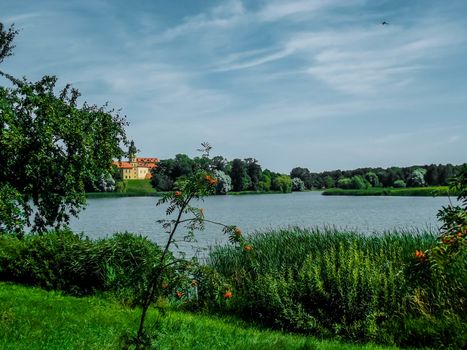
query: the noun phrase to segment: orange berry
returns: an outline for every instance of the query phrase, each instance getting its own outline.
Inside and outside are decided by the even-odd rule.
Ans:
[[[178,197],[182,195],[182,192],[180,191],[175,191],[174,195],[176,196],[174,197]]]
[[[176,294],[176,296],[180,299],[183,297],[184,293],[180,291],[177,291]]]
[[[244,251],[252,251],[253,249],[254,248],[250,245],[245,245],[243,248]]]
[[[224,298],[228,299],[231,298],[232,298],[233,294],[231,291],[226,291],[228,292],[224,293]]]

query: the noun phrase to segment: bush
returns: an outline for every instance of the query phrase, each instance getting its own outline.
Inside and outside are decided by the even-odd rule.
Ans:
[[[396,188],[404,188],[406,187],[406,183],[402,180],[396,180],[395,182],[394,180],[393,187]]]
[[[458,256],[449,280],[442,283],[436,280],[436,274],[416,259],[414,252],[427,250],[436,243],[436,236],[428,233],[405,234],[399,233],[369,236],[349,232],[291,229],[258,234],[250,238],[252,249],[247,251],[230,247],[219,247],[211,252],[208,264],[211,270],[209,278],[201,279],[200,289],[210,292],[200,295],[203,306],[208,309],[232,312],[244,318],[275,327],[325,336],[338,335],[351,340],[373,340],[381,342],[420,346],[425,344],[423,327],[417,328],[419,339],[408,340],[403,328],[432,322],[436,331],[425,330],[432,344],[459,344],[466,338],[460,333],[464,328],[460,326],[466,319],[464,309],[454,303],[463,303],[466,299],[464,287],[467,276],[464,257]],[[222,306],[222,294],[227,285],[235,296]],[[450,303],[444,300],[450,298]]]
[[[119,299],[134,303],[138,301],[147,279],[147,275],[159,262],[161,251],[157,246],[146,238],[128,233],[117,234],[110,238],[94,241],[84,238],[69,231],[53,231],[40,236],[27,235],[22,239],[8,235],[0,236],[0,279],[30,285],[40,286],[46,289],[58,289],[73,295],[86,295],[101,291],[113,292]]]
[[[292,181],[292,191],[304,191],[305,189],[305,183],[299,178],[293,178]]]
[[[281,175],[277,177],[276,177],[273,182],[273,190],[278,190],[284,193],[290,193],[292,190],[292,180],[289,176],[285,175]]]

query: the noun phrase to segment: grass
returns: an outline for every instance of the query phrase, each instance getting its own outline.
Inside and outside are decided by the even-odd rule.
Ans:
[[[228,195],[255,195],[272,194],[283,194],[283,192],[279,191],[231,191],[226,194]]]
[[[456,195],[449,192],[448,186],[436,186],[434,187],[403,188],[380,188],[358,189],[344,189],[336,188],[328,189],[322,192],[323,195],[337,195],[360,196],[443,196]]]
[[[161,196],[164,192],[157,192],[152,186],[150,180],[143,179],[141,180],[123,180],[126,184],[126,192],[91,192],[86,194],[88,198],[101,198],[124,197],[128,197],[151,196]]]
[[[205,279],[201,295],[208,309],[236,315],[253,322],[279,328],[325,336],[338,335],[345,339],[411,346],[425,346],[461,348],[467,341],[466,333],[467,327],[463,302],[456,303],[466,297],[464,286],[467,276],[463,255],[459,255],[451,261],[447,280],[428,264],[418,261],[415,256],[416,250],[425,251],[434,245],[437,240],[435,234],[428,232],[390,232],[383,234],[368,235],[351,232],[317,229],[290,228],[259,233],[245,238],[252,249],[247,252],[240,247],[222,246],[211,251],[208,264],[212,273]],[[227,304],[210,293],[217,286],[225,293],[224,285],[235,295]]]
[[[82,349],[118,349],[121,335],[136,330],[140,310],[127,308],[118,304],[95,297],[80,298],[65,296],[58,292],[47,292],[40,289],[5,283],[0,283],[0,348],[4,350],[24,350],[47,349],[51,350]],[[160,349],[315,349],[323,350],[338,349],[346,350],[398,349],[394,347],[379,346],[372,344],[360,345],[287,334],[254,328],[236,319],[212,317],[173,311],[169,311],[161,320],[161,329],[155,348]],[[153,324],[157,318],[156,311],[150,310],[147,324]]]

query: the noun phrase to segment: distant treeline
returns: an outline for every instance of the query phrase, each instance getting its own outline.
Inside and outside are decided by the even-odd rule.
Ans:
[[[267,192],[274,191],[285,192],[332,188],[353,189],[364,189],[374,187],[393,187],[397,188],[408,187],[441,186],[448,184],[448,180],[460,169],[461,165],[445,164],[447,165],[435,164],[418,166],[381,168],[361,168],[353,170],[338,170],[315,173],[306,168],[296,167],[288,175],[274,172],[268,169],[263,169],[256,159],[252,158],[228,160],[220,155],[212,158],[202,157],[191,158],[184,154],[177,154],[175,158],[162,160],[158,164],[152,171],[153,176],[151,182],[153,187],[160,191],[168,191],[173,189],[177,180],[190,175],[197,169],[212,170],[218,182],[217,189],[217,194],[225,194],[229,192],[240,192],[244,191]]]
[[[306,168],[297,167],[291,170],[291,178],[299,177],[304,183],[306,188],[311,189],[337,188],[348,189],[364,189],[372,187],[392,187],[396,188],[411,187],[438,186],[443,186],[448,185],[449,179],[459,171],[462,165],[455,165],[449,164],[443,165],[430,164],[432,165],[425,165],[405,167],[375,168],[361,168],[353,170],[342,170],[326,171],[319,173],[312,173]]]
[[[152,184],[155,189],[162,191],[167,191],[172,190],[177,180],[184,177],[189,176],[197,169],[203,169],[212,171],[217,181],[218,181],[216,190],[218,194],[225,194],[229,192],[255,191],[264,192],[272,191],[291,192],[293,188],[293,182],[290,176],[273,172],[267,169],[263,170],[257,160],[252,158],[240,159],[236,159],[229,161],[225,158],[221,156],[216,156],[212,158],[202,157],[196,157],[193,159],[184,154],[178,154],[172,159],[161,160],[152,172]]]

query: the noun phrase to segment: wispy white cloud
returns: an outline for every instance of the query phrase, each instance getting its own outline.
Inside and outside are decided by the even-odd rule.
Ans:
[[[306,0],[280,1],[275,0],[268,3],[256,14],[257,19],[261,21],[277,21],[286,18],[290,19],[291,18],[303,19],[308,18],[312,15],[317,15],[321,12],[330,8],[354,6],[365,2],[361,0],[348,0],[344,1],[334,0],[316,0],[312,1]]]
[[[200,31],[207,30],[215,30],[228,28],[237,24],[245,14],[245,9],[241,1],[237,0],[230,0],[226,2],[198,15],[185,18],[182,24],[172,27],[163,32],[160,38],[156,38],[156,42],[161,42],[174,40],[178,37]]]
[[[254,156],[266,167],[287,172],[292,164],[324,169],[343,166],[387,164],[418,159],[442,161],[442,154],[451,163],[462,156],[450,149],[466,147],[462,132],[465,119],[467,84],[460,72],[465,71],[466,31],[462,16],[453,13],[453,9],[444,5],[441,16],[433,1],[418,3],[417,11],[410,11],[409,4],[392,5],[391,1],[338,0],[292,1],[267,0],[255,3],[237,0],[218,1],[211,7],[204,2],[189,2],[188,11],[178,8],[171,12],[158,2],[146,1],[118,6],[109,1],[94,2],[83,0],[80,6],[46,0],[40,4],[32,2],[27,6],[0,4],[0,12],[8,14],[7,20],[28,24],[18,38],[15,56],[3,64],[6,71],[34,79],[46,73],[57,74],[62,82],[72,82],[90,103],[102,103],[108,100],[116,107],[122,107],[131,124],[128,131],[146,155],[157,155],[163,158],[195,148],[201,140],[207,140],[216,146],[216,152],[230,158]],[[446,135],[439,146],[435,143],[437,123],[441,117],[460,128],[442,131]],[[421,145],[407,154],[415,137]],[[381,17],[392,22],[389,26],[380,26]],[[403,135],[407,130],[414,130],[411,135]]]

